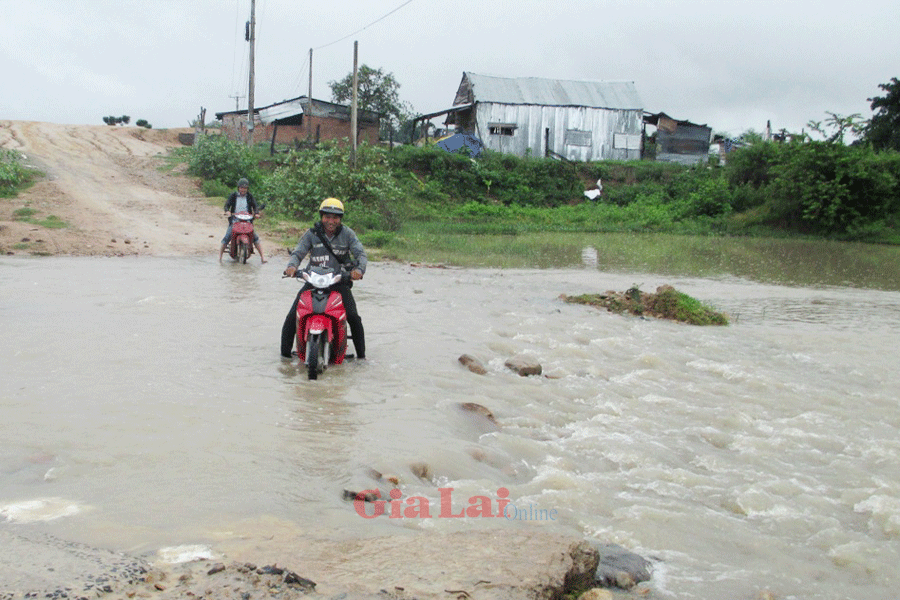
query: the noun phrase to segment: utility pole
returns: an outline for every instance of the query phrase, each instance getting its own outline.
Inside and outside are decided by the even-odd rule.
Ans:
[[[312,73],[313,49],[310,47],[309,54],[309,72],[308,95],[308,103],[306,119],[307,127],[308,139],[312,139],[312,130],[311,128],[312,124],[311,120],[312,112],[312,92],[313,78]]]
[[[255,0],[251,0],[251,13],[249,23],[248,40],[250,44],[249,55],[249,80],[248,103],[248,146],[252,146],[253,142],[254,122],[254,82],[255,42]]]
[[[246,96],[236,95],[238,94],[234,95],[229,95],[230,98],[234,98],[236,103],[236,111],[239,111],[239,100],[244,98]]]
[[[351,110],[351,133],[352,142],[351,149],[351,164],[354,169],[356,168],[357,140],[357,113],[358,91],[358,41],[354,41],[353,72],[352,97]]]

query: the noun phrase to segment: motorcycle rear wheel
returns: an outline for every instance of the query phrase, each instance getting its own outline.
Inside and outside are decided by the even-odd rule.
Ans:
[[[244,243],[240,243],[238,247],[238,259],[242,264],[246,264],[249,254],[249,248],[248,244]]]
[[[309,380],[316,380],[318,376],[318,370],[320,350],[320,334],[312,334],[308,339],[306,351],[306,357],[308,377]]]

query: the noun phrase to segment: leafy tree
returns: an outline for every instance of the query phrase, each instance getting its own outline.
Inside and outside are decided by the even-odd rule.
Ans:
[[[881,97],[869,98],[871,108],[875,113],[870,120],[865,132],[865,139],[877,150],[893,149],[900,150],[900,80],[896,76],[888,83],[878,85],[887,94]]]
[[[130,121],[130,116],[124,115],[120,117],[112,116],[107,116],[103,117],[103,122],[108,125],[113,126],[121,124],[125,124],[127,125]]]
[[[387,139],[392,131],[398,138],[403,127],[407,127],[412,118],[412,107],[408,103],[400,101],[398,93],[400,85],[391,73],[386,73],[381,69],[374,69],[364,64],[358,68],[358,89],[357,93],[358,107],[362,110],[372,111],[382,115],[382,119],[380,135],[382,139]],[[351,72],[339,81],[333,81],[329,82],[332,92],[332,98],[334,102],[345,103],[351,101],[353,92],[353,73]]]
[[[868,122],[862,118],[860,114],[856,113],[851,115],[845,116],[835,113],[826,111],[828,117],[824,122],[820,121],[810,121],[806,124],[811,130],[823,136],[827,143],[836,143],[843,144],[845,137],[848,133],[857,136],[861,136],[866,129]]]

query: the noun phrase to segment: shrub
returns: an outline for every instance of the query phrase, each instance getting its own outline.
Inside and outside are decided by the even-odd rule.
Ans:
[[[362,242],[366,247],[381,248],[392,242],[397,237],[393,233],[381,231],[373,231],[359,235]]]
[[[400,224],[395,212],[399,201],[403,204],[404,194],[387,167],[386,150],[365,144],[358,146],[356,168],[351,168],[349,149],[335,144],[322,144],[314,150],[294,150],[263,184],[260,194],[266,200],[268,208],[290,217],[303,220],[314,217],[321,201],[327,197],[336,197],[343,201],[356,229],[369,229],[396,230]]]
[[[900,156],[896,153],[878,153],[866,147],[851,147],[825,142],[811,142],[795,146],[791,152],[784,155],[782,161],[771,168],[774,178],[770,187],[771,195],[769,200],[773,217],[790,226],[813,232],[829,234],[842,234],[853,230],[862,224],[880,220],[897,213],[900,190]]]
[[[754,188],[759,188],[769,184],[773,179],[772,167],[783,162],[784,156],[792,146],[800,146],[800,143],[788,145],[771,143],[756,143],[736,150],[729,154],[725,169],[726,176],[729,182],[733,187],[750,186]]]
[[[189,173],[206,179],[218,181],[230,189],[235,187],[238,180],[242,177],[248,178],[252,186],[258,184],[261,178],[257,159],[253,151],[243,143],[232,141],[221,135],[206,135],[200,137],[192,148],[189,155],[188,168]]]
[[[218,180],[212,179],[214,180],[204,180],[202,184],[202,190],[205,197],[218,197],[227,198],[233,190],[234,188],[226,185]]]
[[[731,189],[725,179],[717,174],[711,174],[704,170],[695,171],[680,177],[680,185],[674,187],[679,192],[673,199],[673,213],[676,219],[681,220],[692,219],[698,217],[717,217],[730,213],[732,209],[732,196]]]
[[[28,170],[21,163],[22,156],[17,152],[13,150],[5,149],[0,148],[0,194],[6,193],[10,193],[16,188],[27,182],[29,178]]]

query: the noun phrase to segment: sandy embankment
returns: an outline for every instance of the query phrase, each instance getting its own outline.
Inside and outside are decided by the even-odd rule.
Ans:
[[[26,163],[40,169],[46,176],[17,198],[0,200],[0,250],[4,253],[66,255],[143,255],[166,256],[214,253],[226,225],[220,209],[203,198],[197,179],[168,171],[162,158],[171,148],[181,146],[177,135],[191,130],[157,130],[134,127],[76,126],[34,122],[0,121],[0,147],[17,150],[26,156]],[[70,225],[62,228],[48,228],[14,219],[13,213],[22,207],[34,210],[33,219],[42,220],[52,215]]]

